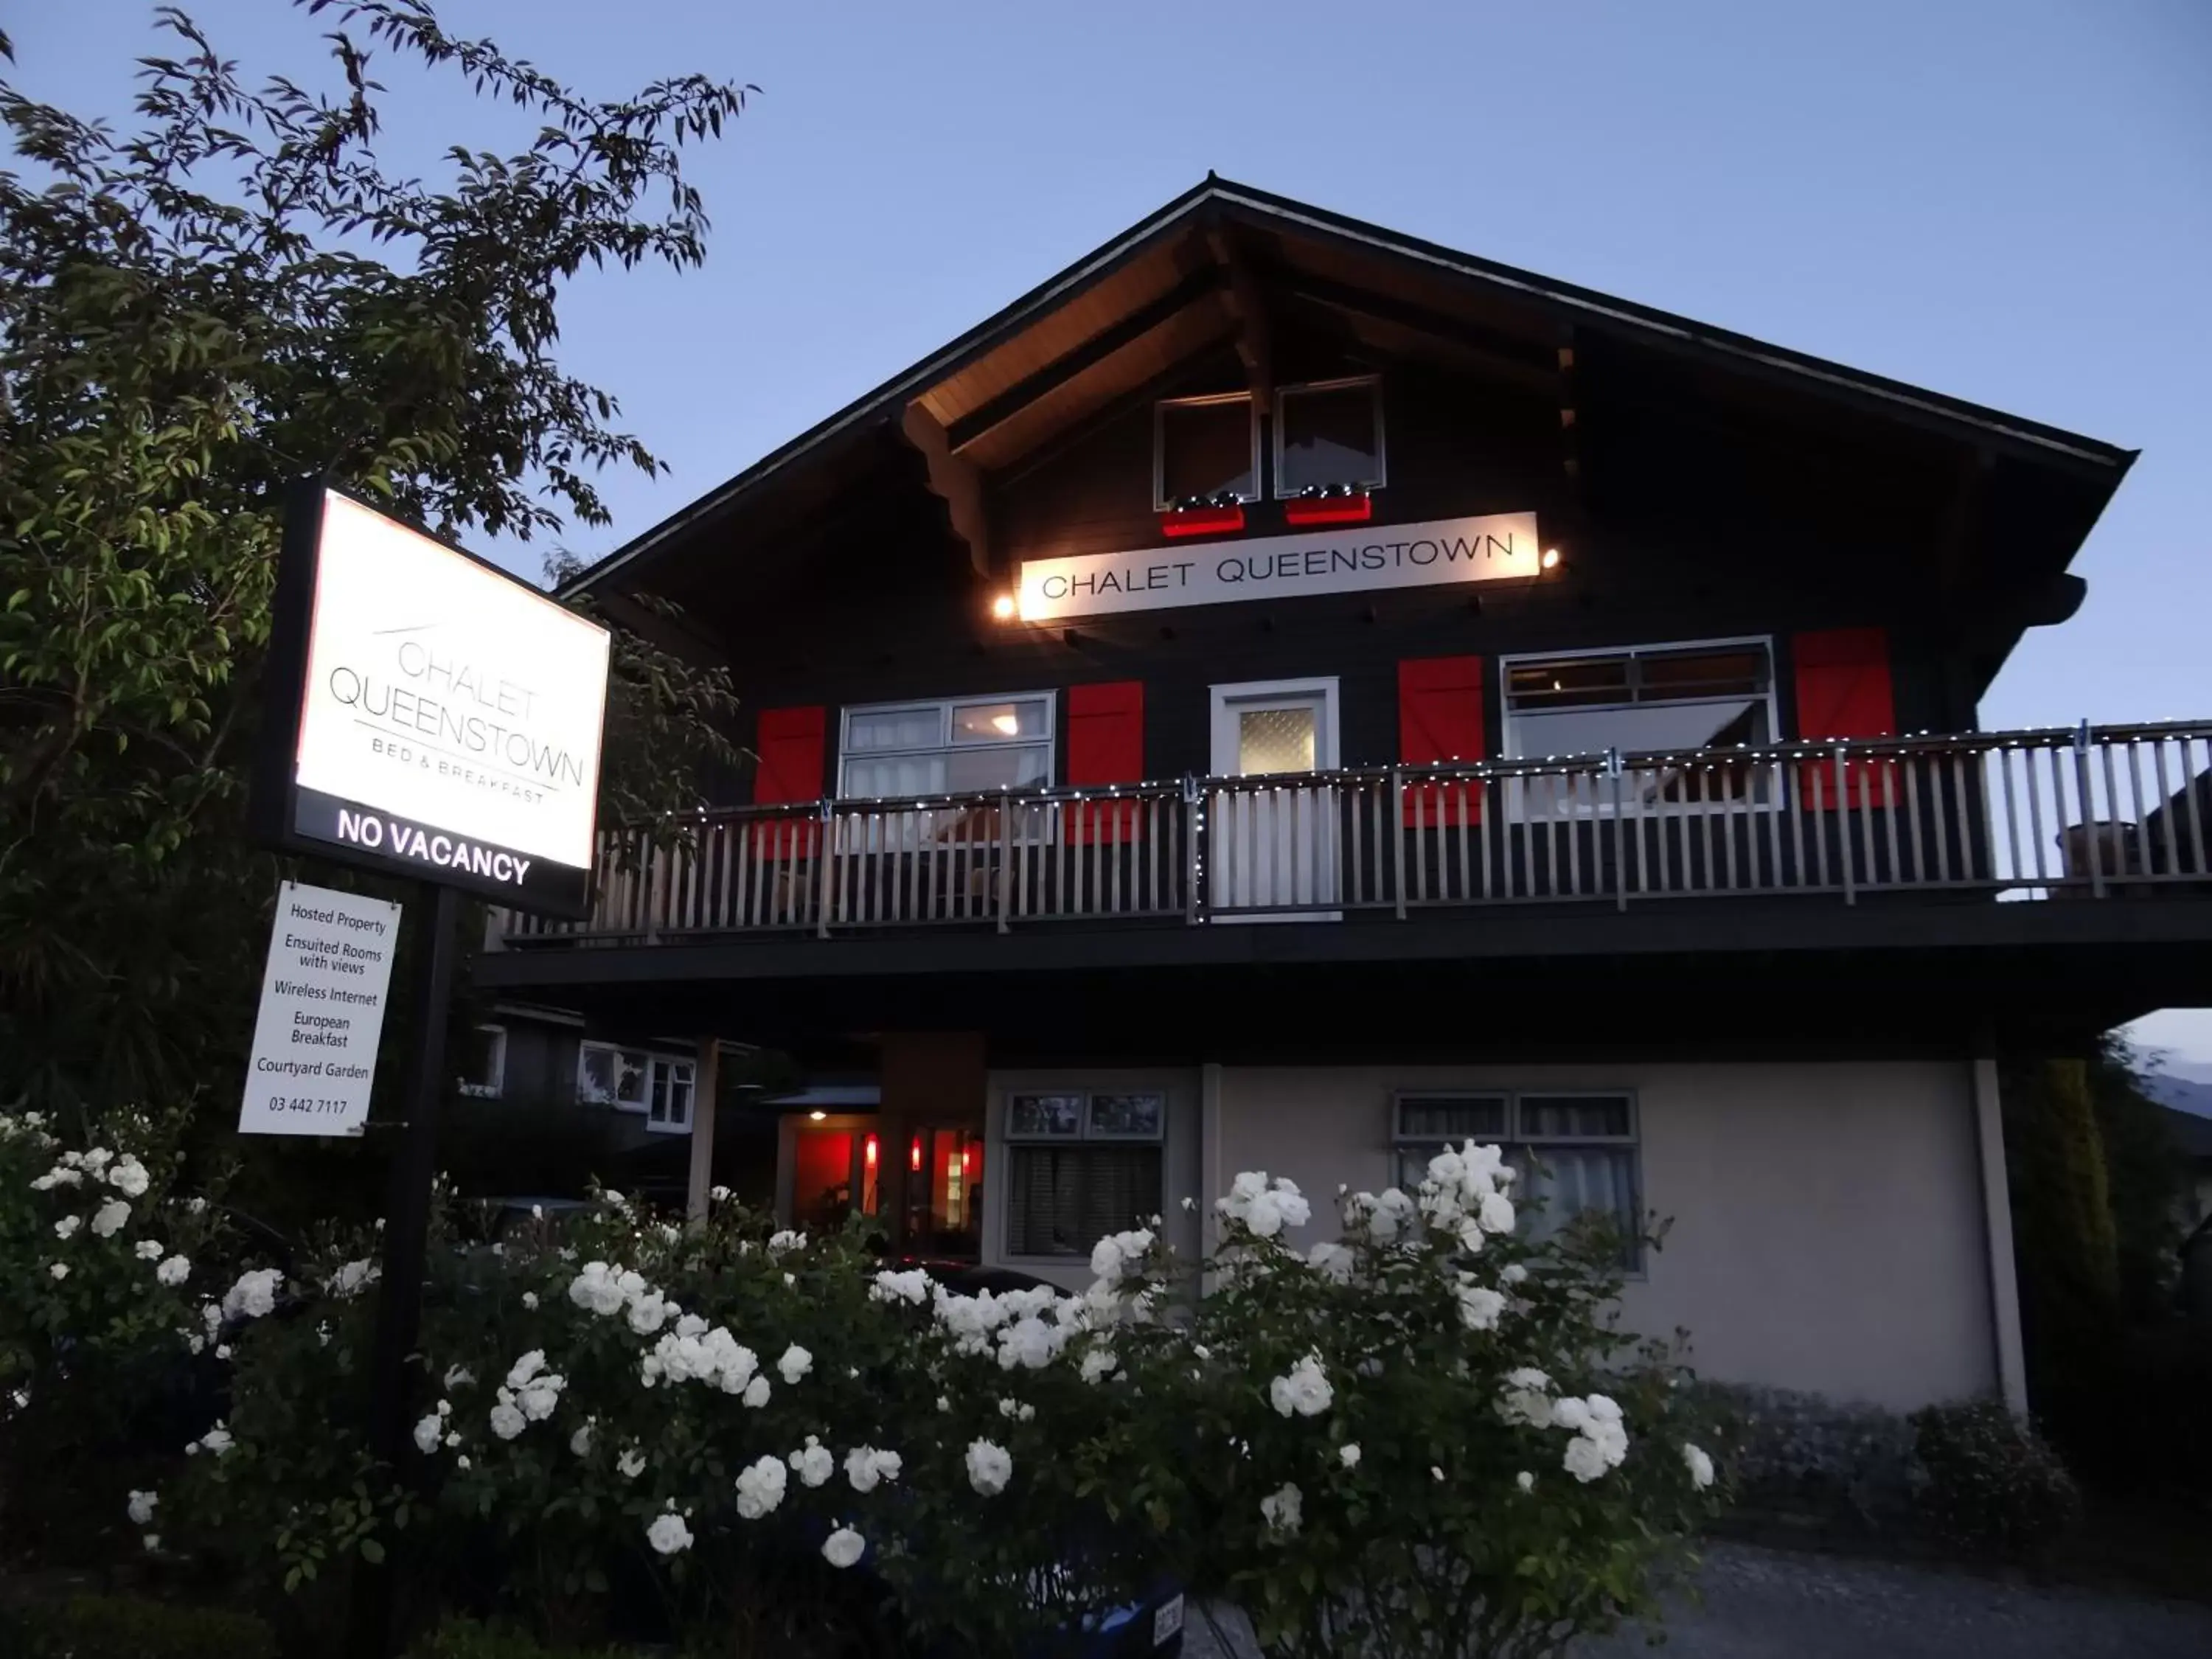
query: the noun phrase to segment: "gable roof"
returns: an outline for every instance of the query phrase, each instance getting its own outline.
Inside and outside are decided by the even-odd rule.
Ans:
[[[1942,433],[1986,454],[2002,454],[2073,476],[2093,489],[2092,520],[2136,457],[2133,451],[1424,240],[1209,173],[1207,178],[958,337],[761,459],[571,579],[562,593],[589,590],[653,556],[868,432],[901,423],[910,404],[922,404],[942,427],[982,413],[1024,391],[1017,343],[1058,319],[1053,338],[1067,349],[1038,357],[1036,368],[1086,371],[1085,350],[1100,358],[1156,327],[1168,351],[1207,342],[1205,330],[1167,328],[1228,276],[1178,270],[1169,254],[1195,233],[1220,228],[1273,234],[1364,276],[1427,283],[1480,309],[1504,305],[1548,321],[1567,338],[1580,330],[1676,355],[1735,376],[1756,378],[1887,420]],[[1387,302],[1419,322],[1442,314],[1400,300]],[[1485,331],[1480,320],[1437,325]],[[1014,361],[986,374],[994,356]],[[1309,280],[1346,286],[1315,270]]]

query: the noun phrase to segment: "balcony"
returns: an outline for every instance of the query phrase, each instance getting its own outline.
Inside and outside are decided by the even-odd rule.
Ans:
[[[2212,800],[2212,722],[2069,728],[1176,781],[1111,787],[706,810],[678,820],[604,832],[592,916],[573,923],[501,914],[495,942],[513,951],[790,939],[1194,927],[1262,920],[1387,923],[1534,908],[1623,912],[1685,901],[1804,908],[2120,901],[2206,890]]]

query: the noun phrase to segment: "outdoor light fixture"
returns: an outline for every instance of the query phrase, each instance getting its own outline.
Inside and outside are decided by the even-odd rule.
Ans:
[[[811,1121],[823,1121],[826,1117],[826,1112],[819,1109],[815,1109],[809,1112],[808,1116]]]
[[[1017,612],[1016,601],[1011,594],[1000,593],[994,600],[991,607],[993,617],[1002,622],[1012,619]]]
[[[1019,720],[1018,715],[1012,714],[1003,714],[993,717],[991,723],[994,730],[1006,736],[1016,736],[1019,734]]]
[[[1556,568],[1561,562],[1561,553],[1556,546],[1544,550],[1540,556],[1540,563],[1542,569],[1548,570]]]
[[[1239,531],[1246,526],[1243,499],[1233,490],[1221,490],[1210,496],[1191,495],[1180,498],[1160,517],[1162,533],[1172,538]]]
[[[1372,515],[1372,500],[1367,490],[1346,483],[1309,486],[1285,504],[1285,521],[1293,527],[1370,521]]]

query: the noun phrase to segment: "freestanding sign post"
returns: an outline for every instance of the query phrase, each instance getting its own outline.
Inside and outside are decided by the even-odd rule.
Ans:
[[[588,914],[610,643],[607,631],[489,563],[398,522],[317,480],[297,485],[288,504],[270,649],[268,722],[257,758],[252,813],[258,838],[277,848],[419,879],[429,901],[411,1001],[416,1047],[399,1143],[392,1159],[377,1328],[369,1370],[368,1443],[375,1459],[396,1470],[407,1453],[408,1360],[418,1334],[459,896],[465,891],[536,913],[573,918]],[[357,1576],[349,1646],[362,1659],[391,1651],[392,1595],[388,1568]]]

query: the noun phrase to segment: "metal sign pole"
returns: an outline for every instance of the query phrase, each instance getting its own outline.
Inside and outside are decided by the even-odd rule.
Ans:
[[[415,970],[412,1024],[417,1044],[401,1131],[390,1165],[377,1321],[368,1376],[368,1443],[373,1457],[395,1484],[410,1443],[410,1413],[416,1395],[408,1365],[419,1336],[439,1113],[447,1085],[445,1058],[460,895],[454,887],[423,883],[426,954]],[[353,1659],[382,1659],[397,1651],[398,1560],[394,1551],[380,1565],[356,1562],[351,1605],[349,1652]]]

